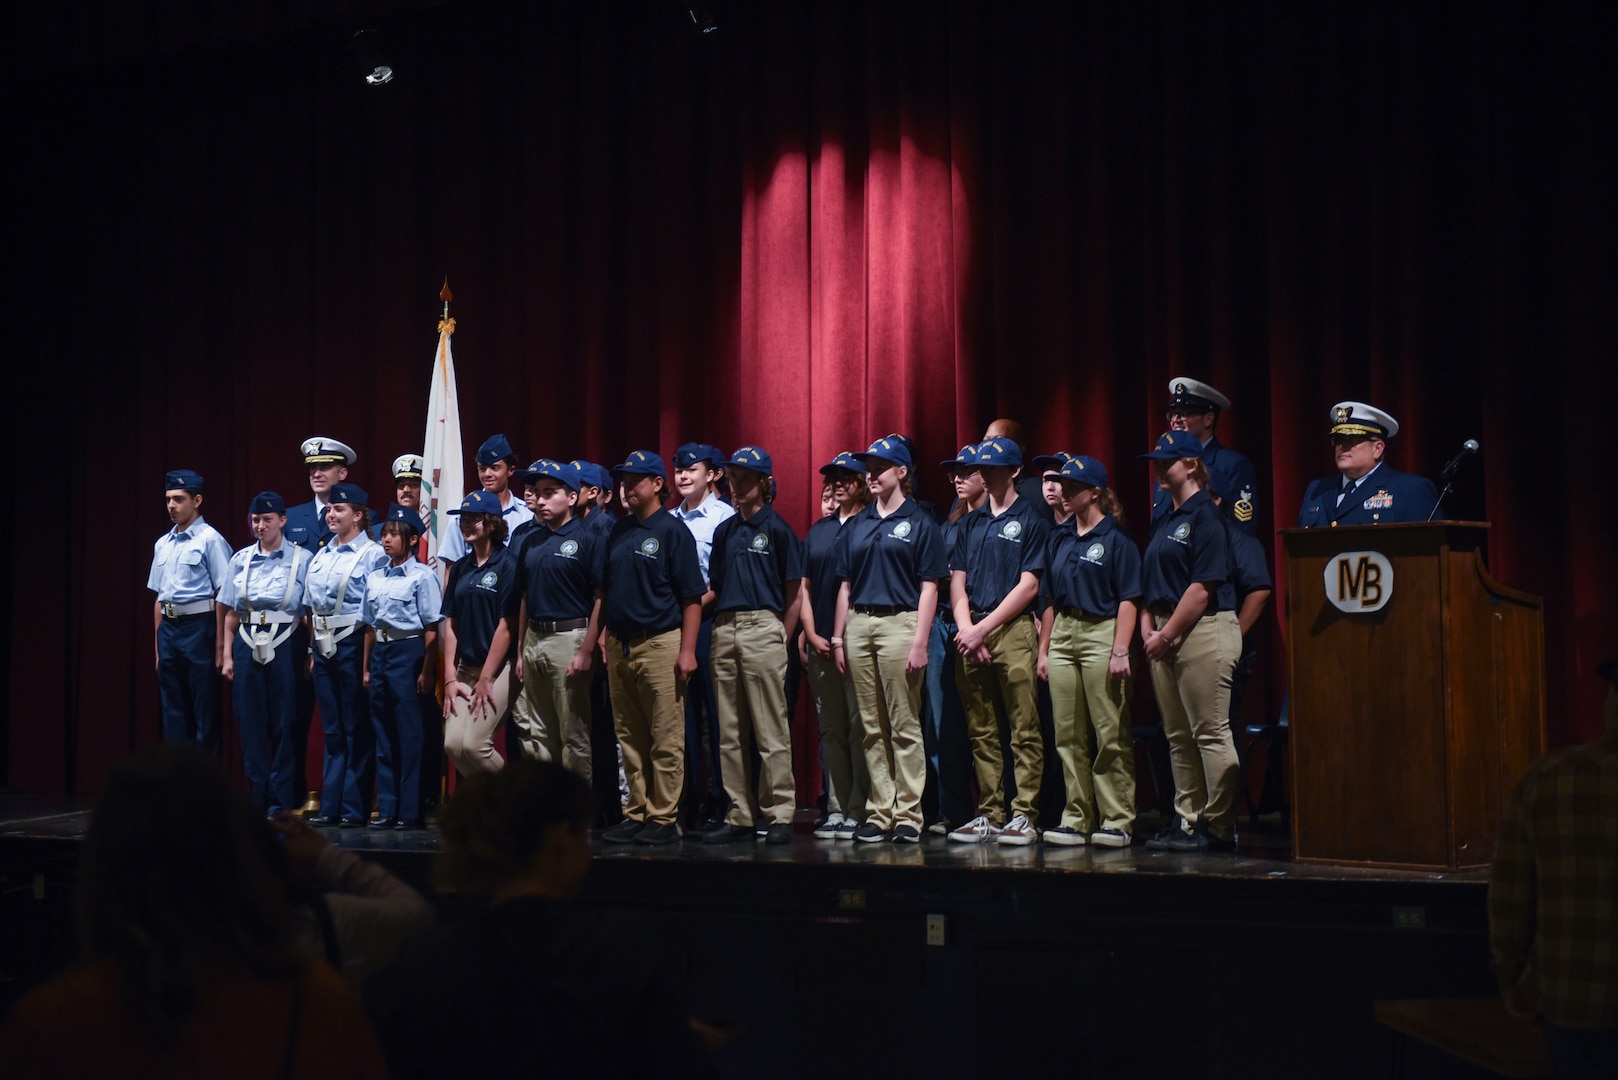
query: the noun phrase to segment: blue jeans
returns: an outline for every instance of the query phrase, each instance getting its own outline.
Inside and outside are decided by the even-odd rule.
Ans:
[[[956,651],[952,645],[957,626],[936,615],[928,639],[928,660],[923,689],[923,725],[929,771],[933,774],[939,817],[958,826],[975,815],[969,786],[972,768],[966,733],[965,713],[955,685]]]

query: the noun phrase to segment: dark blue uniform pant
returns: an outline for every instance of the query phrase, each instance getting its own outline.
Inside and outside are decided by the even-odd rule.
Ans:
[[[219,757],[221,742],[219,715],[219,676],[215,664],[216,624],[214,612],[210,611],[174,619],[162,619],[158,628],[159,681],[164,740],[171,743],[194,743],[212,757]]]
[[[688,682],[685,702],[686,724],[685,744],[686,754],[686,808],[694,818],[708,811],[716,818],[724,815],[728,802],[723,787],[720,766],[718,720],[710,676],[710,665],[713,620],[710,616],[701,622],[696,647],[697,668]]]
[[[301,622],[296,625],[290,638],[282,647],[290,651],[294,658],[295,694],[295,705],[290,735],[293,751],[292,784],[301,804],[303,794],[308,791],[306,771],[307,750],[315,705],[312,671],[304,662],[309,653],[311,638],[307,625]]]
[[[233,698],[235,716],[241,737],[244,768],[252,802],[262,812],[297,809],[303,801],[294,784],[291,730],[296,710],[296,664],[289,642],[282,642],[269,664],[261,665],[254,661],[251,648],[238,636],[231,643],[234,667]]]
[[[324,748],[321,814],[363,821],[368,817],[367,797],[372,784],[373,740],[367,693],[362,682],[363,630],[358,630],[337,643],[337,652],[328,659],[316,653],[313,662],[313,681],[324,733]]]
[[[976,814],[971,794],[972,760],[967,738],[965,714],[955,682],[955,623],[936,616],[929,634],[928,665],[924,677],[923,730],[928,760],[935,787],[936,815],[954,825],[963,824]]]
[[[423,734],[420,699],[415,685],[422,671],[425,653],[423,637],[387,642],[377,640],[372,649],[370,709],[375,739],[378,813],[384,819],[420,820],[421,816],[420,781]]]

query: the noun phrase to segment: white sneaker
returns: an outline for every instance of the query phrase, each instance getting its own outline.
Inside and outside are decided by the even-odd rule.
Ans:
[[[854,818],[845,816],[837,827],[835,839],[839,841],[854,841],[859,824]]]
[[[832,813],[823,821],[816,825],[813,831],[813,836],[818,839],[835,840],[838,834],[838,829],[844,819],[842,813]]]
[[[1018,814],[1012,818],[1000,832],[996,839],[999,844],[1021,846],[1029,845],[1039,840],[1039,832],[1028,820],[1025,815]]]
[[[1096,846],[1114,848],[1126,848],[1130,846],[1132,841],[1131,835],[1126,831],[1115,828],[1103,828],[1094,833],[1091,838],[1091,843]]]
[[[955,842],[972,843],[985,843],[992,842],[1001,835],[1003,829],[986,816],[981,815],[948,833],[948,839]]]
[[[1046,843],[1062,846],[1085,846],[1091,841],[1082,831],[1066,826],[1061,826],[1044,830],[1042,840]]]

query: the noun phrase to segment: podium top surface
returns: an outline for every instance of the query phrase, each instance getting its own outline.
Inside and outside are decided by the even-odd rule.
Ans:
[[[1439,528],[1455,528],[1489,530],[1490,524],[1486,522],[1438,519],[1430,522],[1404,522],[1398,523],[1305,528],[1295,527],[1276,529],[1277,535],[1292,536],[1327,534],[1337,535],[1345,534],[1400,532]]]

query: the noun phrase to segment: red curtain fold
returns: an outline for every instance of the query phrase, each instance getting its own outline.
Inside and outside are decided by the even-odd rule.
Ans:
[[[1615,19],[1606,6],[1194,3],[748,5],[724,10],[719,34],[692,36],[659,3],[375,5],[397,48],[394,84],[363,87],[308,11],[191,31],[179,54],[136,45],[111,53],[95,5],[78,5],[80,33],[125,64],[27,79],[19,265],[15,443],[49,468],[47,507],[72,504],[50,542],[7,531],[10,673],[6,774],[13,788],[94,790],[120,756],[158,736],[146,564],[163,522],[155,478],[181,464],[208,475],[208,518],[245,544],[244,503],[262,487],[303,498],[298,441],[316,432],[345,438],[362,453],[353,478],[385,502],[388,461],[419,441],[442,277],[452,280],[463,426],[470,444],[503,430],[525,458],[554,453],[609,462],[642,445],[667,452],[686,439],[767,446],[776,458],[781,512],[801,530],[818,510],[818,465],[895,428],[917,439],[922,493],[947,500],[937,462],[1000,415],[1024,422],[1037,452],[1068,448],[1105,459],[1142,541],[1150,480],[1135,456],[1161,429],[1168,378],[1207,377],[1235,400],[1218,430],[1259,468],[1261,536],[1292,523],[1304,485],[1328,471],[1325,410],[1340,397],[1368,397],[1401,419],[1391,463],[1429,475],[1468,436],[1484,443],[1449,504],[1452,515],[1489,520],[1496,576],[1545,598],[1554,741],[1594,735],[1602,692],[1592,666],[1618,652],[1612,552],[1618,521],[1599,484],[1613,345],[1611,70],[1598,51]],[[1254,713],[1275,713],[1284,688],[1275,618]],[[73,41],[53,39],[30,71],[65,71]],[[802,716],[801,779],[814,783],[812,717]]]

